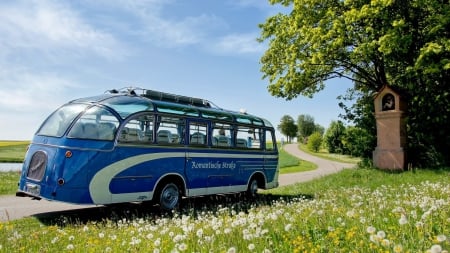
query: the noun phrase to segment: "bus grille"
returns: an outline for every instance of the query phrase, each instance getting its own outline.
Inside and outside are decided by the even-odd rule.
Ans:
[[[29,165],[28,170],[27,176],[28,178],[36,180],[41,181],[44,175],[47,163],[47,155],[42,151],[38,151],[34,153]]]

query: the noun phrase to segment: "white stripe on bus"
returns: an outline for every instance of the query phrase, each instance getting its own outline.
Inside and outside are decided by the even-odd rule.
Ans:
[[[110,183],[115,176],[131,167],[141,163],[159,159],[176,157],[180,157],[211,158],[248,158],[252,159],[259,158],[276,158],[278,155],[259,155],[237,154],[198,153],[182,152],[165,152],[161,153],[156,153],[139,155],[127,158],[108,165],[97,172],[92,179],[89,185],[89,191],[94,204],[104,204],[145,200],[149,200],[153,198],[153,192],[139,192],[114,194],[110,192],[109,187]],[[240,186],[215,187],[208,189],[188,189],[190,196],[200,195],[201,192],[210,194],[214,194],[224,192],[232,192],[245,190],[247,186],[238,185]]]

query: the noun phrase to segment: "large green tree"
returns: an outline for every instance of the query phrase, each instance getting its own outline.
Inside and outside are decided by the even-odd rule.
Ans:
[[[294,120],[291,116],[287,115],[284,115],[281,119],[280,123],[277,127],[277,128],[281,133],[287,137],[287,142],[290,143],[292,139],[296,137],[297,133],[297,125],[296,125]]]
[[[314,117],[313,117],[310,115],[300,114],[297,119],[298,133],[299,137],[304,140],[305,139],[309,136],[315,132],[316,125],[314,121]]]
[[[311,97],[317,92],[324,88],[325,81],[336,77],[351,79],[354,83],[353,92],[360,92],[360,98],[367,102],[360,102],[360,108],[353,108],[353,113],[366,110],[368,98],[386,84],[390,85],[403,91],[409,105],[408,118],[408,137],[414,159],[433,149],[438,161],[449,161],[450,134],[447,126],[450,124],[450,83],[450,6],[447,0],[269,0],[273,4],[281,4],[289,8],[290,12],[278,14],[268,19],[261,26],[261,42],[268,41],[269,47],[261,58],[263,77],[269,80],[268,88],[272,95],[292,99],[299,95]],[[356,118],[363,116],[355,114]]]

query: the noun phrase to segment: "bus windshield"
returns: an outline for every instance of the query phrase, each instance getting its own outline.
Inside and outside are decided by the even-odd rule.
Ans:
[[[50,115],[40,128],[37,133],[37,135],[43,135],[47,136],[60,137],[64,134],[71,123],[79,114],[85,110],[88,105],[82,104],[69,104],[60,108]]]

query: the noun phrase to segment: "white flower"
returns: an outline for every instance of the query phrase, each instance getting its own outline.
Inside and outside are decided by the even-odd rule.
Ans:
[[[368,226],[370,227],[367,227],[366,231],[371,234],[375,233],[376,232],[376,228],[372,226]]]
[[[447,239],[445,235],[441,234],[442,235],[438,235],[436,238],[438,242],[442,242],[446,240]]]
[[[178,247],[178,250],[183,251],[187,250],[187,245],[185,243],[181,243]]]
[[[442,247],[438,244],[433,245],[430,249],[430,252],[433,253],[441,253],[442,251]]]
[[[398,253],[403,252],[403,248],[402,245],[398,244],[394,246],[393,251],[396,253]]]
[[[234,247],[230,247],[227,251],[227,253],[236,253],[236,248]]]
[[[383,239],[381,243],[383,245],[381,246],[388,247],[390,246],[390,241],[387,239]]]
[[[67,245],[66,249],[69,250],[73,250],[74,249],[74,245],[72,244],[68,244],[70,245]]]
[[[255,249],[255,245],[253,244],[249,244],[248,247],[249,250],[251,251]]]
[[[52,244],[54,244],[60,239],[58,237],[54,237],[51,241]]]
[[[89,231],[89,227],[88,226],[84,226],[83,229],[84,233],[85,232]]]
[[[292,225],[293,224],[287,224],[284,229],[287,233],[290,229],[291,229]]]
[[[199,231],[198,229],[196,233],[197,237],[202,237],[203,235],[203,231],[200,227]]]
[[[99,238],[104,238],[105,234],[104,236],[104,233],[100,233],[98,234]]]
[[[403,214],[402,213],[400,220],[399,218],[399,223],[400,225],[404,225],[408,223],[408,221],[407,217]]]
[[[381,230],[377,232],[377,236],[382,239],[386,237],[386,235],[384,231]]]

